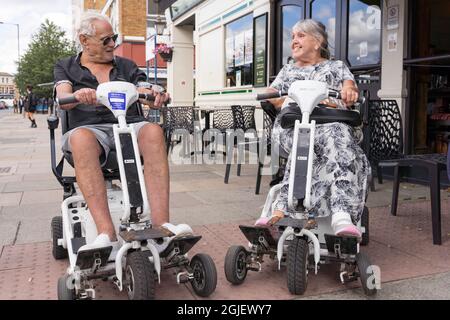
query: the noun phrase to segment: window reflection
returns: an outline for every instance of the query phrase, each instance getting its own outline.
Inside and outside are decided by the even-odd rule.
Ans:
[[[354,66],[380,63],[380,49],[381,27],[381,19],[380,0],[367,0],[363,1],[357,0],[350,0],[349,5],[349,20],[348,43],[348,59],[351,65]]]
[[[282,7],[282,26],[283,24],[282,33],[282,65],[286,64],[291,56],[291,52],[292,30],[293,26],[300,20],[303,19],[303,12],[302,7],[297,6],[293,5],[287,5]]]
[[[226,49],[225,55],[226,57],[226,86],[229,87],[249,85],[253,84],[253,17],[252,13],[240,18],[226,25],[225,45]]]
[[[325,25],[328,35],[329,48],[331,56],[334,57],[335,55],[335,36],[336,32],[335,28],[336,24],[336,1],[324,0],[315,0],[311,6],[311,19],[322,22]]]

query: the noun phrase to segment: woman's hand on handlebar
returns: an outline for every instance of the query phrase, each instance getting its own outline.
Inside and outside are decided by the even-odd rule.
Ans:
[[[167,93],[160,93],[154,90],[141,87],[137,88],[137,89],[140,94],[149,94],[154,96],[156,100],[152,101],[149,101],[144,99],[140,99],[141,103],[148,105],[154,108],[160,108],[170,99],[170,95]]]
[[[92,105],[97,105],[98,103],[97,104],[96,90],[94,89],[88,88],[84,88],[78,90],[73,93],[74,96],[77,100],[80,103]]]
[[[282,106],[286,98],[286,96],[285,96],[278,98],[270,99],[266,100],[269,102],[277,109],[281,109]],[[271,87],[267,87],[265,91],[267,93],[279,92],[279,91]]]
[[[343,101],[347,106],[351,106],[355,104],[358,100],[359,96],[359,92],[355,85],[353,81],[348,80],[344,82],[344,85],[340,93],[341,93],[341,98]],[[345,82],[349,81],[348,82],[348,83]]]

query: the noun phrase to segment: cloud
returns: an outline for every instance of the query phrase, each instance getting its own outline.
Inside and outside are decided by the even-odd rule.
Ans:
[[[17,69],[15,62],[18,60],[17,37],[17,26],[12,24],[19,24],[20,34],[20,52],[22,56],[27,51],[32,35],[37,33],[41,24],[47,19],[51,21],[66,31],[66,35],[70,40],[71,36],[72,24],[71,10],[72,0],[14,0],[0,0],[0,21],[6,24],[0,24],[0,71],[4,72],[15,73]]]
[[[349,20],[350,21],[349,38],[349,49],[348,58],[353,65],[368,64],[373,64],[379,62],[381,52],[380,45],[380,36],[381,32],[378,27],[373,27],[367,23],[370,23],[369,15],[360,10],[359,10],[352,13]],[[367,56],[361,56],[361,54],[367,47]]]
[[[317,19],[322,20],[330,18],[333,16],[332,8],[328,6],[321,6],[318,12],[314,14],[314,18]]]

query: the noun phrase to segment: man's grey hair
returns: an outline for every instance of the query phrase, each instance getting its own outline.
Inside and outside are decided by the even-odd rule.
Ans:
[[[87,11],[81,15],[79,22],[76,29],[76,39],[78,44],[80,45],[79,40],[79,36],[82,35],[94,36],[96,34],[96,30],[94,25],[93,22],[98,20],[103,21],[105,21],[111,24],[109,17],[96,11]]]
[[[328,42],[328,35],[326,31],[326,27],[320,22],[310,19],[306,19],[296,23],[293,28],[293,32],[302,32],[311,36],[315,38],[320,44],[320,53],[321,57],[326,59],[330,59],[330,54]]]

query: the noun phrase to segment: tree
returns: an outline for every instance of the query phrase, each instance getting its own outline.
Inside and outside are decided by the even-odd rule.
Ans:
[[[31,84],[35,93],[41,97],[49,97],[52,93],[52,86],[46,86],[38,87],[37,84],[49,83],[54,81],[53,72],[54,65],[59,59],[76,54],[75,44],[71,41],[65,38],[65,31],[47,19],[40,27],[37,33],[32,36],[32,40],[27,51],[22,57],[20,61],[17,74],[15,77],[16,84],[21,94],[25,93],[26,84]]]

